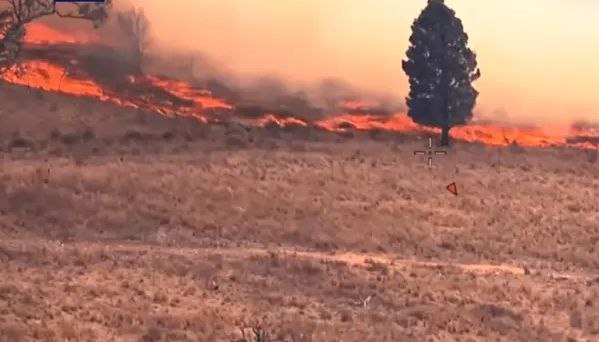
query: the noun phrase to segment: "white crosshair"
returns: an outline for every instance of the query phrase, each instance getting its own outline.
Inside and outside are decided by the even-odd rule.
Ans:
[[[429,137],[428,142],[428,146],[426,151],[418,150],[420,151],[414,151],[414,155],[428,155],[428,164],[429,170],[432,170],[433,164],[433,156],[436,155],[446,155],[447,153],[446,151],[442,150],[433,150],[432,141],[432,137]]]

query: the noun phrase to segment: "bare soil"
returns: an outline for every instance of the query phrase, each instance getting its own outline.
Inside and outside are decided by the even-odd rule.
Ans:
[[[252,328],[260,328],[274,341],[599,341],[599,167],[582,150],[497,148],[457,142],[428,171],[426,161],[411,152],[426,146],[426,138],[382,132],[330,133],[308,128],[247,128],[238,124],[201,125],[189,119],[171,119],[83,99],[2,85],[0,195],[0,341],[243,341],[252,341]],[[460,195],[454,196],[444,188],[455,181]]]

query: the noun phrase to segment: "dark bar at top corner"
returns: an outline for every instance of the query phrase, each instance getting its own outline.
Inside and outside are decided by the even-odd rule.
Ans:
[[[58,2],[67,3],[103,3],[106,1],[104,0],[54,0],[55,3],[60,3]]]

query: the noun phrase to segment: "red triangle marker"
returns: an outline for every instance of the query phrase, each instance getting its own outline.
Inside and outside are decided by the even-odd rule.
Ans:
[[[458,195],[457,186],[455,182],[449,184],[446,188],[448,191],[457,196]]]

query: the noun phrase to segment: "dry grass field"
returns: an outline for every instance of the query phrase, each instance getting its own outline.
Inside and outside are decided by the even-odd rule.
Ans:
[[[599,341],[599,166],[587,152],[564,149],[495,148],[458,142],[428,171],[426,162],[411,152],[426,146],[426,138],[387,133],[330,133],[308,128],[246,128],[236,124],[200,125],[186,119],[169,119],[93,101],[2,85],[0,195],[0,341],[256,341],[251,328],[260,329],[273,341]],[[451,182],[458,183],[459,197],[444,189]]]

